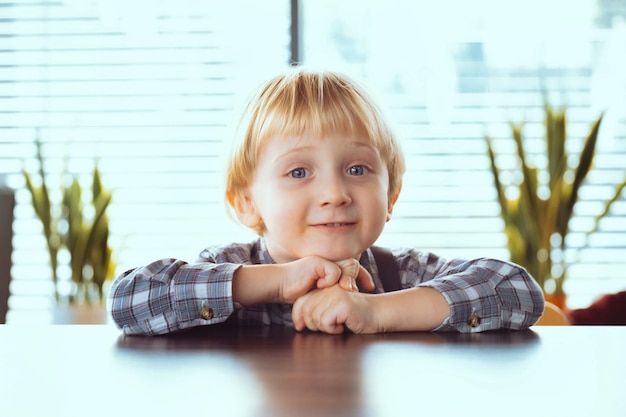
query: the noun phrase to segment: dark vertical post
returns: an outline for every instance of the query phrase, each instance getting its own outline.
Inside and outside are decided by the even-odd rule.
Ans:
[[[291,0],[291,14],[290,37],[290,60],[289,64],[292,66],[296,66],[300,64],[301,58],[301,53],[300,46],[301,41],[300,37],[301,33],[300,10],[300,0]]]
[[[0,324],[6,323],[6,316],[8,309],[9,287],[11,275],[12,238],[13,234],[13,214],[15,203],[15,199],[13,190],[0,186]]]

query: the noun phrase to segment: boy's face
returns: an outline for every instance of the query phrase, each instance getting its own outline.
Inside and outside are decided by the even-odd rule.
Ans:
[[[253,181],[245,197],[241,199],[237,209],[240,219],[251,228],[262,222],[264,229],[263,234],[272,258],[278,263],[288,262],[310,255],[316,255],[335,261],[356,257],[376,241],[391,213],[393,204],[388,200],[388,173],[386,165],[375,148],[365,139],[337,134],[324,138],[307,135],[300,137],[275,137],[268,140],[259,158]]]

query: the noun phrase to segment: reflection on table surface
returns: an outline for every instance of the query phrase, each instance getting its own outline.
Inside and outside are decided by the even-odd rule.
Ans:
[[[90,410],[89,415],[157,415],[258,416],[396,416],[400,415],[503,416],[554,415],[581,416],[626,416],[626,406],[621,398],[626,384],[626,359],[623,355],[626,327],[540,327],[518,332],[495,332],[467,335],[452,333],[399,333],[372,335],[299,333],[285,327],[239,328],[228,326],[205,327],[167,336],[151,337],[125,336],[111,326],[52,326],[37,328],[0,326],[0,369],[8,371],[0,381],[0,416],[43,415],[74,416]],[[24,393],[31,393],[33,401],[23,402]]]

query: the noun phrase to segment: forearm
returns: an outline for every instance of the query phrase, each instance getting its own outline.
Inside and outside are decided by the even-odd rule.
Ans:
[[[232,292],[234,302],[246,306],[271,303],[280,303],[293,304],[296,300],[315,288],[328,288],[338,284],[345,289],[352,290],[356,289],[355,281],[359,280],[366,290],[374,290],[374,284],[370,275],[356,260],[352,259],[337,262],[333,262],[317,256],[308,256],[295,261],[279,264],[260,264],[240,266],[233,275]]]
[[[232,288],[232,292],[233,302],[238,303],[244,306],[267,303],[282,302],[280,295],[280,281],[281,283],[280,269],[277,265],[271,264],[266,265],[245,265],[238,268],[233,275]]]
[[[372,295],[376,307],[379,323],[380,332],[417,331],[430,331],[439,326],[450,315],[450,309],[447,301],[437,290],[427,287],[418,287],[394,292]]]

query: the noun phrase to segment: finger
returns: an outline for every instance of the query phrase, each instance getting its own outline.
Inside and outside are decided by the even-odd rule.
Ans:
[[[312,331],[320,331],[320,325],[319,321],[321,310],[318,304],[319,299],[315,298],[313,295],[321,290],[315,290],[297,300],[301,302],[298,308],[298,315],[299,325],[302,330],[306,328]]]
[[[292,314],[292,319],[294,327],[297,331],[301,331],[305,329],[306,325],[303,315],[303,309],[306,302],[310,297],[309,293],[304,295],[300,297],[293,303]]]
[[[342,334],[344,331],[344,325],[340,324],[332,323],[327,323],[329,324],[320,325],[319,327],[320,331],[329,334]]]
[[[303,320],[306,328],[310,330],[311,331],[318,331],[321,329],[320,328],[316,319],[316,317],[313,312],[309,309],[305,309],[303,313]]]
[[[331,287],[337,284],[340,279],[342,275],[342,269],[336,263],[329,261],[324,260],[322,264],[323,271],[321,271],[320,277],[317,281],[317,288],[326,288]]]
[[[359,265],[358,273],[356,277],[356,281],[357,279],[361,284],[362,288],[367,291],[373,291],[375,288],[375,284],[372,277],[369,273],[363,266]]]
[[[344,325],[345,319],[342,319],[342,317],[338,316],[338,313],[335,308],[331,308],[321,313],[319,320],[318,327],[324,332],[330,334],[339,334],[343,333],[345,329]]]
[[[338,283],[341,288],[348,291],[358,291],[358,288],[356,284],[354,279],[350,276],[342,275]]]
[[[356,259],[351,258],[336,262],[336,264],[340,267],[341,271],[341,276],[339,280],[339,284],[343,289],[351,291],[358,291],[358,288],[356,284],[356,278],[359,271],[360,265]]]

